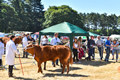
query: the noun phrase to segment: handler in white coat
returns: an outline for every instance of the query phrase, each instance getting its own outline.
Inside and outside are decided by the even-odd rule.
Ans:
[[[25,34],[23,34],[22,45],[24,49],[28,44],[28,42],[27,38]],[[26,54],[26,59],[28,57],[28,53],[24,51],[23,52],[23,57],[24,59]]]
[[[9,77],[13,77],[13,74],[12,73],[15,59],[15,53],[20,55],[19,52],[18,52],[15,44],[14,41],[16,39],[15,36],[11,36],[9,41],[7,42],[6,47],[6,61],[5,62],[8,66],[9,64],[9,72],[8,73]]]
[[[2,56],[4,53],[4,44],[2,43],[2,39],[0,37],[0,66],[2,66]]]
[[[59,38],[58,37],[58,33],[55,33],[54,35],[55,37],[51,40],[50,44],[53,45],[58,45],[56,44],[61,42]],[[58,65],[58,58],[56,61],[56,65]],[[54,62],[52,62],[52,65],[54,65]]]

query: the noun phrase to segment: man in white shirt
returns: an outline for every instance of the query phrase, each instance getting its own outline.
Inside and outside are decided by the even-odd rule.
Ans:
[[[23,36],[22,43],[24,49],[28,44],[28,40],[25,34],[23,34]],[[23,52],[23,57],[24,59],[26,55],[26,59],[28,57],[28,53],[24,51]]]
[[[103,57],[103,45],[104,43],[102,39],[99,39],[102,37],[98,36],[98,40],[97,40],[96,44],[98,47],[99,52],[100,56],[101,61]]]
[[[58,37],[58,33],[55,33],[54,35],[55,37],[51,40],[50,44],[53,45],[58,45],[56,44],[61,42],[59,38]],[[56,61],[56,65],[58,65],[58,58]],[[54,63],[55,62],[52,62],[52,66]]]
[[[0,66],[2,66],[2,56],[4,53],[4,44],[2,43],[2,39],[0,37]]]
[[[8,66],[9,64],[9,70],[8,74],[9,72],[9,77],[13,77],[13,73],[12,73],[15,59],[15,53],[19,54],[20,57],[19,51],[18,53],[16,46],[14,42],[16,38],[14,37],[16,36],[11,36],[9,41],[7,42],[6,47],[6,61],[5,62]]]
[[[58,45],[56,44],[61,42],[59,38],[58,37],[58,33],[55,33],[54,35],[55,37],[51,40],[50,44],[53,45]]]

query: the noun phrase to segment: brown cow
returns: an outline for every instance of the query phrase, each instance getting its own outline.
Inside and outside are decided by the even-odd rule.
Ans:
[[[21,43],[22,42],[22,38],[23,37],[19,36],[15,39],[15,42],[14,40],[15,45]],[[7,37],[6,37],[2,37],[3,42],[6,47],[6,43],[11,39]]]
[[[38,72],[39,72],[43,73],[41,67],[42,62],[46,62],[46,61],[50,60],[54,62],[55,62],[56,59],[60,59],[60,63],[63,65],[62,74],[64,73],[65,67],[67,64],[67,75],[69,72],[69,63],[72,64],[73,62],[73,61],[70,48],[67,46],[60,45],[52,46],[46,46],[32,45],[28,45],[26,50],[24,50],[32,54],[32,56],[35,55],[34,59],[37,61],[38,65]]]

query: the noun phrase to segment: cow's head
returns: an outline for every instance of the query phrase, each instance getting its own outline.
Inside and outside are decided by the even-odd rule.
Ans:
[[[16,44],[22,43],[22,38],[23,37],[20,36],[16,37],[16,38],[14,42]]]
[[[29,46],[25,47],[24,51],[26,52],[30,52],[28,53],[32,54],[32,57],[35,53],[34,49],[35,45],[27,45]]]

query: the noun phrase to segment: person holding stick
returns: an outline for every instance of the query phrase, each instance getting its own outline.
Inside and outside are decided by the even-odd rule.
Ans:
[[[16,38],[14,35],[12,36],[11,36],[9,41],[7,42],[6,47],[6,61],[5,62],[8,66],[9,64],[9,69],[8,73],[9,77],[13,77],[13,73],[11,72],[13,72],[13,68],[15,59],[15,53],[17,53],[20,57],[20,53],[18,52],[14,42]]]

